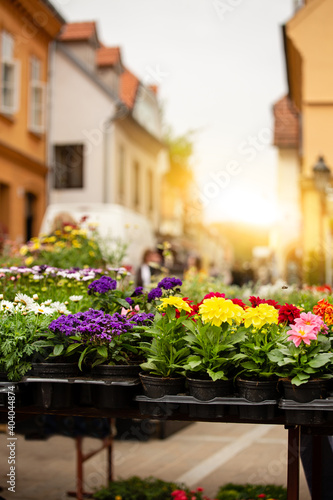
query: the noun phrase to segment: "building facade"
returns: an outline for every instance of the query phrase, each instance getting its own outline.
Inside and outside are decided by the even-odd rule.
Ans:
[[[332,263],[331,254],[331,238],[329,202],[327,198],[329,183],[319,189],[314,176],[314,167],[318,162],[319,157],[323,157],[328,167],[333,168],[333,145],[331,137],[331,132],[333,124],[333,68],[331,63],[333,55],[333,33],[331,27],[331,20],[333,16],[333,3],[329,0],[307,0],[284,28],[285,52],[289,92],[289,97],[299,114],[300,126],[300,144],[297,155],[300,168],[300,180],[302,227],[302,241],[303,263],[305,274],[317,267],[319,275],[314,280],[327,281],[332,281],[331,274]],[[326,268],[326,273],[320,273],[319,267]]]
[[[162,172],[167,168],[167,150],[161,139],[161,121],[156,93],[150,88],[144,85],[123,65],[120,48],[116,47],[105,47],[99,40],[95,22],[66,24],[56,43],[52,56],[52,104],[50,138],[50,153],[52,172],[50,179],[50,203],[104,203],[119,204],[140,213],[151,221],[153,228],[157,231],[160,220],[159,192]]]
[[[59,32],[64,21],[48,1],[22,0],[14,2],[3,0],[0,4],[0,138],[0,238],[7,238],[20,243],[37,234],[46,207],[47,151],[47,111],[48,59],[49,45]]]

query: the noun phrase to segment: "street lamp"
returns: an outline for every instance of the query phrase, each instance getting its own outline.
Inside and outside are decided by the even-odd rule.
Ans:
[[[323,269],[322,280],[331,285],[332,283],[332,266],[331,243],[330,227],[325,236],[324,225],[324,220],[327,215],[327,197],[331,182],[331,170],[326,164],[323,156],[319,156],[317,161],[313,168],[314,185],[319,193],[321,201],[321,212],[320,229],[321,263],[323,266],[325,261],[325,272]]]
[[[331,173],[330,169],[326,164],[323,156],[319,156],[318,159],[317,163],[313,166],[314,182],[317,190],[326,194],[327,187],[330,185],[331,177]]]

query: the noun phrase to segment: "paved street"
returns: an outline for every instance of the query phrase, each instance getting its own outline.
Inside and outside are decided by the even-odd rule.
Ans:
[[[207,494],[213,496],[219,486],[228,482],[245,483],[270,483],[286,485],[286,475],[287,431],[281,426],[242,424],[204,423],[194,423],[164,440],[151,439],[147,442],[115,440],[113,453],[115,477],[125,478],[135,474],[145,478],[151,475],[163,479],[183,482],[192,487],[202,486]],[[5,490],[1,493],[5,499],[26,500],[63,500],[67,498],[66,491],[75,489],[75,449],[73,439],[64,437],[53,437],[45,441],[26,441],[19,435],[17,443],[17,487],[15,496]],[[104,451],[88,461],[85,466],[85,490],[92,490],[105,483],[106,465],[106,454]],[[5,487],[8,469],[7,460],[7,436],[0,433],[1,465],[0,485]],[[302,471],[300,499],[305,500],[310,499]],[[99,440],[88,438],[85,441],[85,452],[99,446]]]

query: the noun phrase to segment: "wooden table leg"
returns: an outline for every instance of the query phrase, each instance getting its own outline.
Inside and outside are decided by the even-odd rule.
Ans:
[[[77,497],[76,495],[77,500],[83,500],[83,460],[82,441],[82,437],[77,437],[76,440],[77,463],[77,480],[76,491]]]
[[[322,471],[322,437],[319,435],[313,435],[312,438],[312,496],[312,500],[321,500],[322,488],[322,483],[321,479]]]
[[[288,428],[288,456],[287,489],[287,500],[299,500],[299,474],[300,452],[300,426]]]

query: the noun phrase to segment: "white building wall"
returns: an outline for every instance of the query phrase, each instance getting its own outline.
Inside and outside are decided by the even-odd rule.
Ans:
[[[105,130],[104,123],[113,115],[115,107],[110,97],[100,88],[79,68],[62,53],[56,50],[54,58],[51,104],[51,134],[49,139],[52,146],[70,144],[84,144],[84,189],[54,189],[51,182],[50,203],[87,202],[105,202]],[[113,181],[108,175],[108,183]]]

